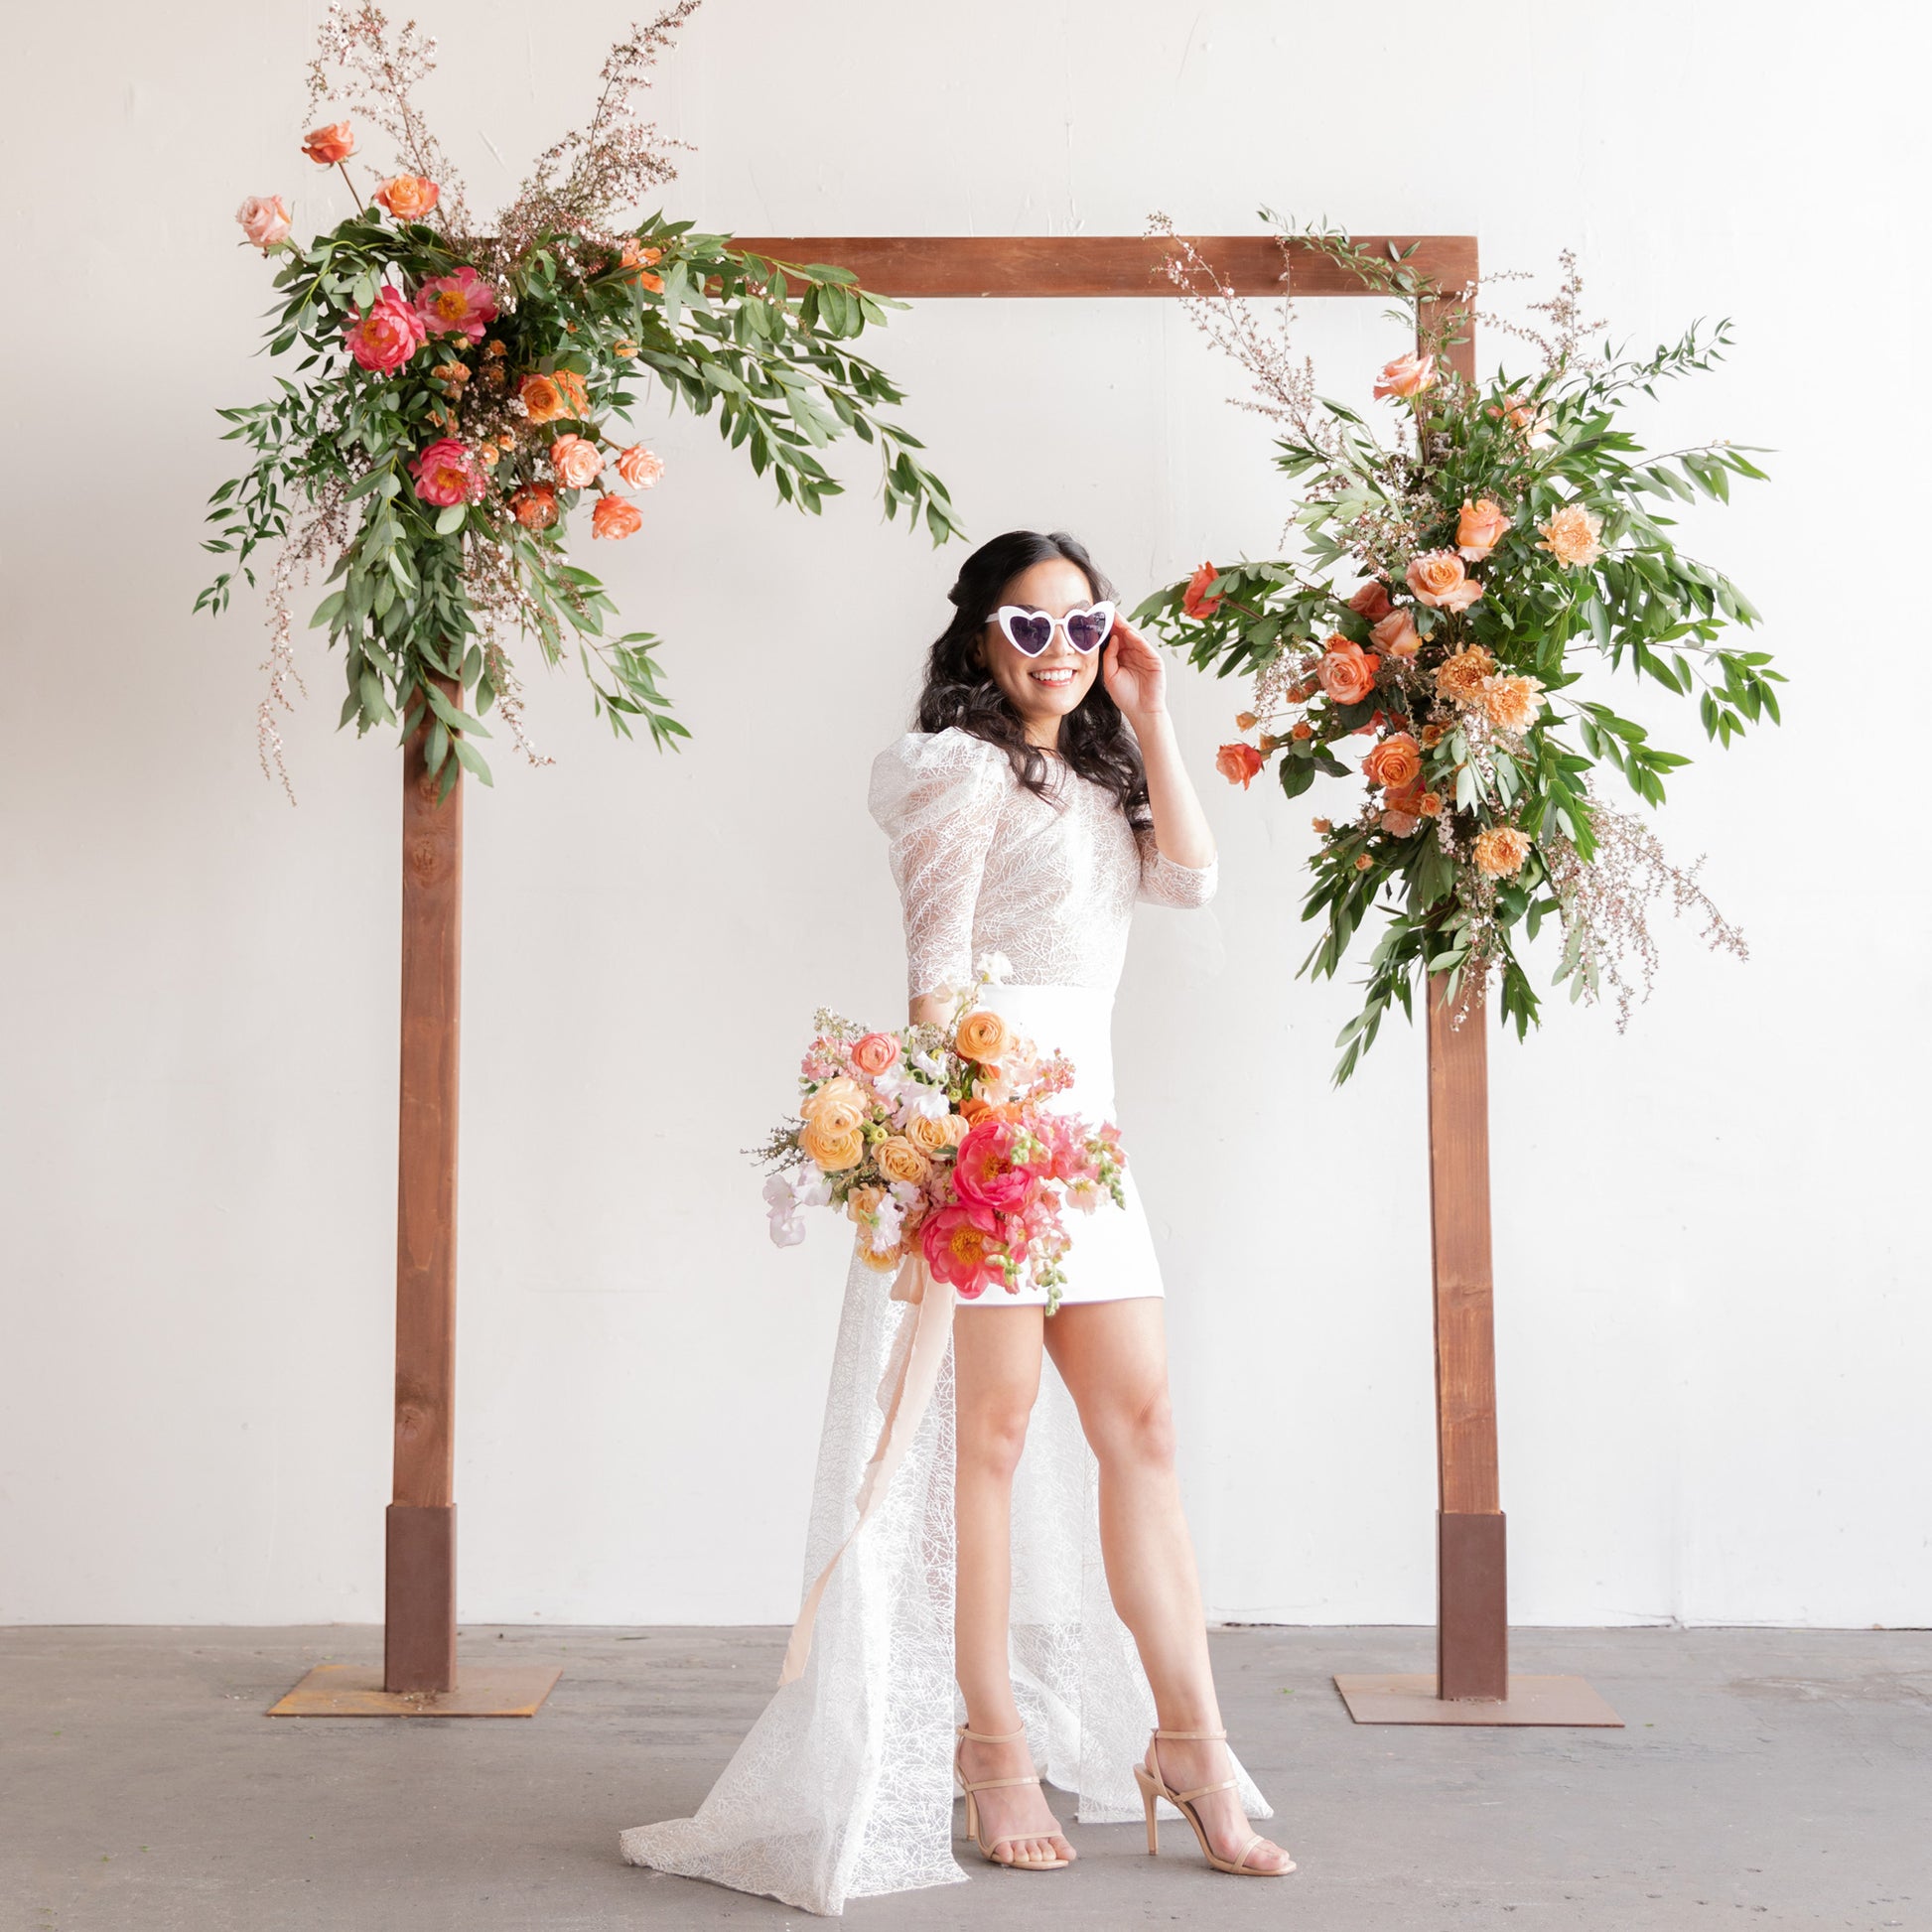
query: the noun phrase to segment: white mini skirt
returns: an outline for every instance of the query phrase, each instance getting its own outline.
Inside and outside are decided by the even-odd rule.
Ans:
[[[1044,1103],[1056,1110],[1078,1115],[1094,1126],[1114,1119],[1114,1083],[1111,1040],[1113,999],[1110,991],[1070,986],[989,984],[981,989],[978,1004],[997,1013],[1042,1052],[1063,1051],[1075,1069],[1074,1085]],[[1147,1218],[1137,1187],[1131,1139],[1123,1137],[1128,1162],[1124,1177],[1125,1207],[1104,1197],[1091,1213],[1068,1207],[1062,1217],[1072,1245],[1062,1264],[1066,1279],[1060,1294],[1060,1305],[1164,1296],[1164,1288]],[[1017,1294],[996,1286],[961,1308],[1044,1306],[1045,1290],[1023,1287]]]

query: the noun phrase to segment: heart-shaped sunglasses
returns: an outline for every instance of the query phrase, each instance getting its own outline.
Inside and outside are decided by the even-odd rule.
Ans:
[[[1009,642],[1029,657],[1037,657],[1049,647],[1055,627],[1063,629],[1072,648],[1085,655],[1099,648],[1110,634],[1116,616],[1115,604],[1105,601],[1084,607],[1077,607],[1058,619],[1045,613],[1009,605],[1003,606],[986,621],[996,622]]]

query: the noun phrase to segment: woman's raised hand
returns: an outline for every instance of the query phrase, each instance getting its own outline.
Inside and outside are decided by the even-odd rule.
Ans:
[[[1123,618],[1117,615],[1103,652],[1102,675],[1106,690],[1129,720],[1154,717],[1165,711],[1167,667],[1158,650]]]

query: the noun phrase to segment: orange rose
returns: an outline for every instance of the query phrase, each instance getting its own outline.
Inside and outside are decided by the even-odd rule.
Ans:
[[[532,483],[519,487],[510,498],[510,508],[518,523],[526,529],[541,530],[551,528],[557,521],[558,505],[555,487],[547,483]]]
[[[544,424],[568,414],[563,393],[554,379],[549,375],[533,372],[524,376],[519,383],[517,393],[529,421],[535,424]]]
[[[880,1143],[875,1151],[875,1159],[880,1172],[888,1180],[922,1185],[931,1173],[931,1163],[927,1155],[902,1136],[893,1136]]]
[[[1312,729],[1308,720],[1304,719],[1296,722],[1291,730],[1290,737],[1296,741],[1305,741],[1312,737]]]
[[[1238,730],[1246,732],[1254,729],[1260,721],[1254,712],[1245,711],[1236,715],[1235,722]]]
[[[906,1137],[916,1150],[928,1156],[936,1156],[955,1143],[950,1140],[945,1116],[914,1115],[907,1124]]]
[[[1419,800],[1419,809],[1422,815],[1429,817],[1439,817],[1445,804],[1441,794],[1433,790],[1424,790]]]
[[[1473,849],[1473,858],[1478,871],[1491,878],[1511,877],[1520,871],[1530,852],[1530,840],[1519,828],[1507,825],[1486,827],[1477,835]]]
[[[662,250],[656,247],[642,247],[635,238],[626,238],[619,266],[627,273],[625,278],[652,292],[661,292],[663,285],[662,277],[649,271],[649,266],[661,259]]]
[[[1446,729],[1441,725],[1433,723],[1425,726],[1422,737],[1422,744],[1425,749],[1434,749],[1447,734]]]
[[[639,443],[621,450],[615,459],[615,466],[623,482],[634,488],[649,488],[660,479],[664,468],[663,461]]]
[[[1378,658],[1351,641],[1336,634],[1327,640],[1327,646],[1316,667],[1317,680],[1332,703],[1343,706],[1356,704],[1367,698],[1374,689]]]
[[[1381,582],[1373,580],[1363,586],[1347,600],[1347,607],[1373,623],[1387,617],[1393,607],[1386,588]]]
[[[1187,618],[1205,621],[1219,609],[1224,599],[1207,595],[1208,588],[1219,574],[1210,562],[1203,562],[1192,575],[1183,594],[1182,611]]]
[[[956,1048],[962,1057],[984,1065],[996,1064],[1015,1042],[1012,1031],[999,1015],[986,1009],[977,1009],[961,1017],[955,1037]]]
[[[1512,521],[1492,499],[1485,496],[1472,503],[1465,497],[1460,510],[1455,539],[1460,557],[1468,561],[1479,561],[1487,557]]]
[[[598,496],[592,515],[593,539],[621,539],[635,533],[643,520],[636,507],[626,499],[606,491]]]
[[[1265,761],[1261,752],[1244,741],[1222,745],[1216,754],[1215,766],[1218,773],[1232,783],[1238,783],[1245,789],[1262,769]]]
[[[864,1155],[865,1143],[863,1134],[856,1126],[842,1133],[832,1132],[816,1121],[807,1120],[798,1138],[801,1149],[824,1173],[839,1172],[858,1166]]]
[[[552,469],[559,483],[567,487],[582,488],[595,482],[604,467],[604,459],[594,444],[572,432],[560,436],[551,444],[549,454]]]
[[[1317,816],[1311,820],[1312,828],[1316,834],[1326,837],[1332,830],[1332,821],[1324,817]]]
[[[959,1116],[969,1127],[993,1111],[991,1104],[977,1097],[969,1097],[961,1102]]]
[[[1467,576],[1461,559],[1451,550],[1444,549],[1421,554],[1411,561],[1406,571],[1406,581],[1421,603],[1433,608],[1458,612],[1466,609],[1482,596],[1481,586]]]
[[[1434,354],[1409,353],[1395,358],[1386,364],[1371,393],[1377,399],[1392,397],[1407,399],[1416,396],[1434,385],[1436,378]]]
[[[1381,650],[1392,656],[1402,658],[1414,656],[1424,642],[1406,606],[1391,611],[1371,627],[1371,637]]]
[[[1363,762],[1362,769],[1371,782],[1391,793],[1399,792],[1419,782],[1422,767],[1421,749],[1415,738],[1406,732],[1398,732],[1381,739]]]
[[[320,166],[336,165],[356,152],[356,143],[349,121],[344,121],[317,127],[307,135],[302,144],[303,152]]]
[[[1452,655],[1438,667],[1435,675],[1438,692],[1454,703],[1465,706],[1478,704],[1482,701],[1484,680],[1495,671],[1494,660],[1486,649],[1480,646],[1472,646]]]
[[[403,174],[379,185],[371,198],[388,210],[399,223],[419,221],[436,207],[440,197],[439,185],[424,177]]]
[[[574,370],[558,369],[549,377],[560,393],[564,404],[562,414],[581,421],[589,420],[590,408],[584,378]]]

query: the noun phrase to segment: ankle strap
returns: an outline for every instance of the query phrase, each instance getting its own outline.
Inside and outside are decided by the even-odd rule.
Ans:
[[[1225,1739],[1227,1734],[1225,1729],[1169,1729],[1156,1726],[1152,1733],[1154,1738],[1184,1739]]]
[[[1027,1733],[1024,1724],[1018,1730],[1003,1734],[980,1733],[971,1729],[966,1725],[956,1725],[956,1734],[963,1738],[992,1743],[1001,1743],[1015,1741],[1025,1737]]]

